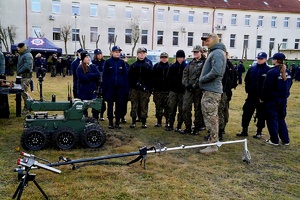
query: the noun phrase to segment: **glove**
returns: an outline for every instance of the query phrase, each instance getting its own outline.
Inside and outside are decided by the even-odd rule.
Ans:
[[[193,90],[193,86],[192,85],[188,85],[187,87],[186,85],[186,90],[188,91],[192,91]]]

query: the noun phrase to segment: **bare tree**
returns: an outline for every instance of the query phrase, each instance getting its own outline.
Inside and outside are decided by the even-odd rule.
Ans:
[[[67,51],[67,42],[71,39],[70,35],[71,37],[71,25],[67,24],[65,24],[61,26],[61,32],[60,34],[64,42],[66,56],[68,54]]]
[[[278,47],[277,48],[278,52],[280,52],[280,49],[282,45],[282,43],[278,43]]]
[[[131,37],[133,44],[131,55],[133,58],[134,51],[139,40],[140,36],[140,32],[139,21],[137,19],[133,19],[135,20],[132,20],[131,25],[132,33]]]
[[[14,44],[14,40],[16,36],[16,30],[17,28],[16,27],[12,25],[13,26],[8,26],[8,28],[7,29],[10,42],[11,45]]]
[[[79,36],[79,41],[81,48],[86,49],[85,47],[86,41],[85,35],[81,35],[81,40]]]
[[[37,38],[41,38],[45,37],[45,33],[37,32],[35,29],[34,32]]]
[[[8,39],[8,33],[7,28],[5,28],[0,25],[0,39],[2,44],[4,45],[6,52],[9,52]]]
[[[247,60],[247,50],[248,50],[247,46],[243,46],[242,57],[243,60],[244,58],[246,62]]]
[[[98,49],[98,44],[100,39],[100,35],[97,36],[96,45],[96,49]]]
[[[113,43],[115,47],[117,39],[117,35],[113,36],[115,37],[109,38],[109,52],[111,52],[111,47]]]

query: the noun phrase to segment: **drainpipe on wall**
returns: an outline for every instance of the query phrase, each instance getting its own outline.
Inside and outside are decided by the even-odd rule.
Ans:
[[[26,34],[26,40],[28,37],[28,4],[27,0],[25,0],[25,26],[26,32],[25,30]]]
[[[154,2],[153,9],[152,25],[152,50],[154,50],[154,34],[155,26],[154,28],[155,22],[155,12],[156,2]]]
[[[212,33],[214,33],[214,28],[215,30],[214,26],[215,22],[215,15],[216,7],[212,8],[214,9],[213,12],[212,26]]]

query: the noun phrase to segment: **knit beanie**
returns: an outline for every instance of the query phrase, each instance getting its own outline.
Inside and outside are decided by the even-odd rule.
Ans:
[[[182,50],[178,50],[176,53],[176,58],[181,57],[181,58],[185,58],[185,52]]]

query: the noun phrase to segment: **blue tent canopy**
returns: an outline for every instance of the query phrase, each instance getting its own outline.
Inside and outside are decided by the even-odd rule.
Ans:
[[[62,54],[62,48],[57,47],[56,45],[51,42],[46,38],[34,38],[30,37],[24,41],[22,42],[24,43],[30,48],[32,52],[49,53],[55,53]],[[16,51],[17,49],[17,45],[11,45],[11,51]]]

